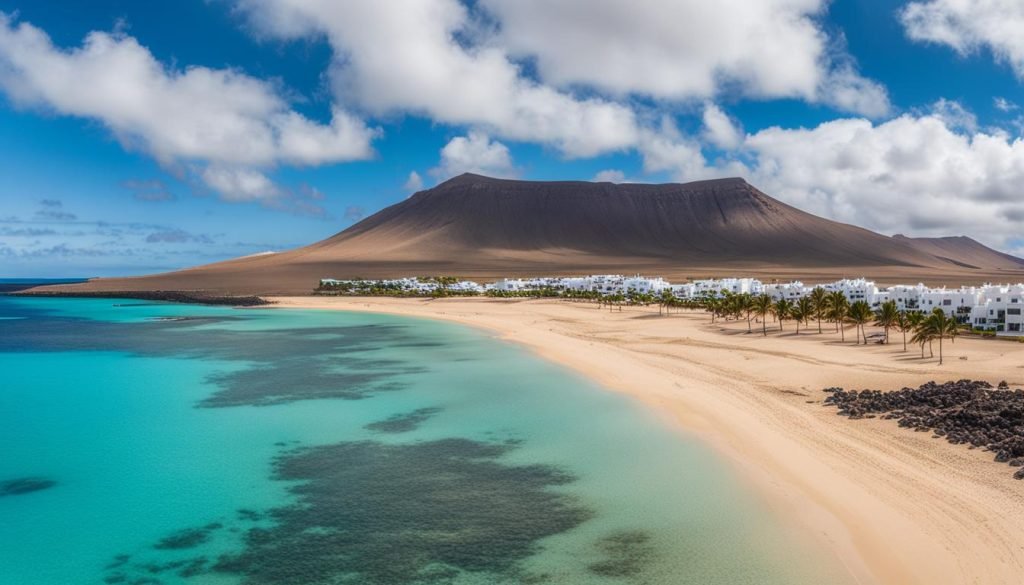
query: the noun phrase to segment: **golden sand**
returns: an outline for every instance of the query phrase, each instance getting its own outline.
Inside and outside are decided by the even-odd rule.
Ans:
[[[343,298],[339,297],[277,297],[279,306],[386,313],[441,319],[484,328],[588,376],[608,388],[624,392],[667,415],[675,425],[709,443],[756,485],[781,516],[796,522],[825,544],[860,582],[895,584],[1020,584],[1024,578],[1024,482],[1012,480],[1012,468],[992,462],[992,454],[951,444],[882,420],[848,420],[822,404],[824,387],[895,389],[927,382],[972,378],[1024,386],[1024,344],[1009,341],[959,338],[954,344],[945,343],[945,365],[922,358],[916,346],[903,353],[900,334],[893,332],[891,345],[853,345],[851,328],[844,344],[828,324],[820,335],[815,326],[796,335],[792,321],[781,334],[773,322],[768,336],[747,333],[747,322],[711,323],[708,315],[692,311],[660,316],[657,307],[632,307],[610,312],[590,304],[551,300]]]

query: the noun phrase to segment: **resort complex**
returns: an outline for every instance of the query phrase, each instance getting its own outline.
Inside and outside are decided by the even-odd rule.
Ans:
[[[808,284],[798,281],[783,283],[766,283],[754,278],[703,279],[675,285],[660,277],[610,275],[502,279],[485,284],[448,277],[419,278],[413,277],[384,280],[340,279],[322,278],[316,294],[392,295],[405,296],[462,296],[527,297],[534,296],[579,298],[586,297],[644,303],[664,299],[693,302],[736,295],[769,296],[773,301],[784,300],[795,302],[820,288],[830,293],[840,292],[850,303],[862,301],[875,311],[891,300],[897,310],[928,313],[938,309],[962,325],[1000,335],[1020,336],[1023,332],[1024,284],[988,284],[955,288],[929,287],[922,284],[881,287],[866,278],[844,279],[828,283]]]

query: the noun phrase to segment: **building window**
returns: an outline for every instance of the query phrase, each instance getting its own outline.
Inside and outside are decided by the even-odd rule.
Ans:
[[[1020,315],[1021,313],[1021,309],[1019,308],[1008,308],[1006,312],[1007,315]]]

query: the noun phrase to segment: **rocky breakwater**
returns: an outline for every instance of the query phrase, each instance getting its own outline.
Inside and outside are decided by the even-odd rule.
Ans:
[[[1018,389],[1011,390],[1006,382],[1001,382],[996,388],[987,382],[966,380],[941,383],[929,382],[917,388],[905,388],[895,391],[861,390],[847,391],[841,388],[828,388],[823,391],[830,394],[823,404],[838,407],[838,414],[853,419],[876,418],[897,420],[900,426],[923,432],[932,432],[935,438],[944,438],[952,444],[964,444],[993,452],[995,461],[1018,468],[1014,474],[1015,479],[1024,479],[1024,390]]]

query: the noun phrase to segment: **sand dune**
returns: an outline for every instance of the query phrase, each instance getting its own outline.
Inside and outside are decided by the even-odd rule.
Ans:
[[[285,253],[252,256],[176,272],[131,279],[101,279],[76,287],[80,290],[195,290],[239,294],[309,293],[322,277],[369,278],[441,274],[483,279],[522,275],[640,272],[677,279],[743,274],[768,278],[821,280],[863,275],[887,282],[909,280],[952,284],[1024,279],[1024,261],[987,248],[967,238],[919,239],[887,236],[806,213],[769,197],[740,178],[663,185],[501,180],[466,174],[421,192],[370,217],[331,238]]]
[[[682,313],[660,318],[657,308],[627,308],[621,312],[600,311],[588,303],[453,299],[432,300],[328,297],[278,298],[283,306],[394,313],[449,320],[488,329],[593,378],[609,388],[628,393],[666,415],[667,420],[715,446],[779,510],[779,515],[805,527],[863,583],[900,584],[1018,584],[1024,571],[1024,482],[1013,480],[1005,465],[992,462],[992,454],[954,445],[879,419],[852,421],[822,405],[824,387],[896,389],[929,381],[965,378],[1009,381],[1014,388],[1024,386],[1019,364],[1024,360],[1024,345],[1000,340],[959,339],[946,347],[946,364],[940,367],[935,359],[920,360],[914,347],[905,354],[898,342],[890,346],[842,344],[836,333],[794,335],[791,322],[785,334],[749,335],[746,322],[712,326],[704,313]]]

